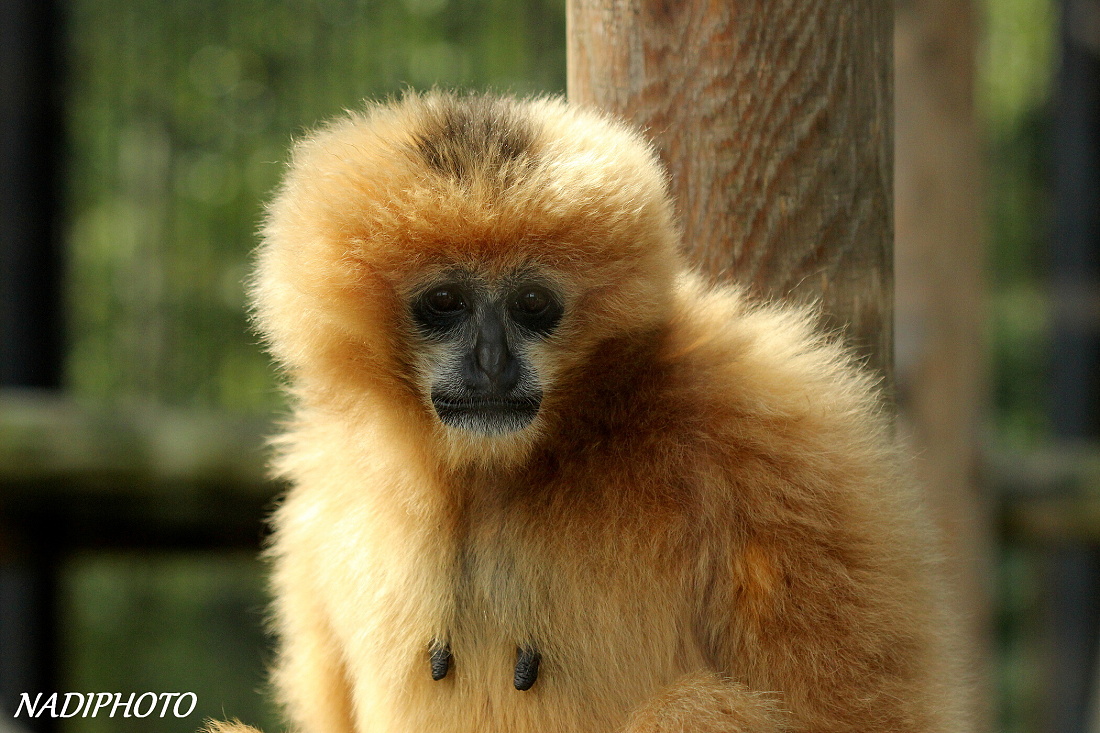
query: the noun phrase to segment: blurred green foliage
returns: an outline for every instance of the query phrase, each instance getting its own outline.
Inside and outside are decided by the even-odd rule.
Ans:
[[[72,0],[69,4],[68,108],[69,156],[68,222],[70,342],[67,383],[74,395],[89,401],[148,401],[264,412],[278,403],[266,361],[246,327],[243,285],[264,199],[276,183],[292,137],[347,108],[412,87],[441,86],[488,88],[519,93],[564,91],[564,0],[364,0],[233,0]]]
[[[990,294],[992,425],[999,443],[1018,448],[1033,446],[1045,436],[1047,407],[1045,389],[1048,300],[1044,291],[1045,251],[1049,205],[1046,168],[1048,123],[1056,50],[1056,10],[1052,0],[984,0],[985,41],[978,74],[978,103],[985,133],[989,208]]]
[[[189,717],[160,716],[160,705],[149,718],[123,717],[121,707],[115,717],[107,717],[107,708],[94,717],[64,720],[64,731],[87,733],[146,733],[153,731],[195,733],[204,719],[235,717],[274,732],[282,728],[265,690],[265,665],[270,659],[269,645],[263,634],[264,597],[261,567],[253,553],[183,553],[170,555],[88,554],[74,557],[66,567],[62,602],[66,616],[63,639],[64,690],[121,693],[123,703],[133,693],[194,692],[197,697],[196,709]]]
[[[986,141],[986,180],[988,188],[990,367],[992,414],[989,421],[995,442],[1002,448],[1027,449],[1041,443],[1047,435],[1047,405],[1046,385],[1049,302],[1045,287],[1045,252],[1049,218],[1048,153],[1049,117],[1056,60],[1057,12],[1054,0],[984,0],[985,39],[978,72],[978,103]],[[1038,557],[1033,548],[1005,545],[999,548],[996,609],[998,706],[997,731],[1020,733],[1040,729],[1043,684],[1038,614],[1042,592]]]
[[[265,413],[280,406],[266,357],[248,330],[243,285],[264,200],[276,183],[292,137],[343,110],[412,87],[488,88],[515,93],[565,92],[565,0],[233,0],[69,0],[67,108],[68,150],[67,230],[69,339],[67,387],[81,401],[102,404],[143,402]],[[65,733],[195,731],[203,716],[234,717],[278,731],[275,712],[263,694],[261,611],[265,604],[259,563],[244,558],[206,555],[145,556],[101,554],[82,557],[69,565],[65,580],[64,690],[86,691],[195,691],[200,705],[189,719],[72,718],[63,723]]]

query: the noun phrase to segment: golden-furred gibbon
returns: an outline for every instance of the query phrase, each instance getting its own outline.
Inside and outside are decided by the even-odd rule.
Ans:
[[[334,121],[297,144],[284,182],[269,207],[252,292],[256,321],[286,377],[294,413],[277,443],[276,472],[292,486],[273,520],[274,620],[281,647],[273,679],[297,733],[622,733],[935,732],[963,730],[957,670],[930,535],[871,381],[836,341],[818,334],[809,310],[750,302],[738,289],[708,285],[685,265],[664,171],[652,147],[627,125],[564,101],[430,92],[376,105]]]

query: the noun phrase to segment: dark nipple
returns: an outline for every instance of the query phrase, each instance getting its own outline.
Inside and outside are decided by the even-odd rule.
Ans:
[[[450,669],[452,661],[452,654],[448,644],[441,644],[437,640],[433,640],[429,647],[431,675],[433,680],[438,681],[446,677]]]
[[[532,646],[517,647],[517,658],[514,673],[514,685],[517,690],[524,691],[529,690],[535,683],[538,677],[541,654]]]

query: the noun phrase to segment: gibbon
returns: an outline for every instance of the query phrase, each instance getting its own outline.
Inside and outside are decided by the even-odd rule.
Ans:
[[[959,678],[930,533],[873,385],[841,345],[817,332],[810,310],[752,302],[736,288],[708,285],[684,263],[664,168],[641,134],[603,114],[561,101],[431,92],[373,106],[335,121],[296,145],[285,180],[269,208],[252,291],[256,320],[286,377],[294,412],[277,444],[276,473],[292,485],[273,522],[274,621],[281,646],[273,682],[298,733],[747,733],[871,731],[891,733],[963,730]],[[252,730],[224,722],[215,731]]]

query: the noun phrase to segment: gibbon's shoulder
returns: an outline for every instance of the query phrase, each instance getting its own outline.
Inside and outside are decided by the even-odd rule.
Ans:
[[[665,403],[685,405],[680,411],[698,424],[719,459],[758,457],[777,470],[829,473],[895,473],[900,459],[877,385],[836,335],[822,332],[814,308],[764,302],[751,298],[735,286],[710,286],[700,277],[690,273],[678,279],[663,360],[671,366]]]

